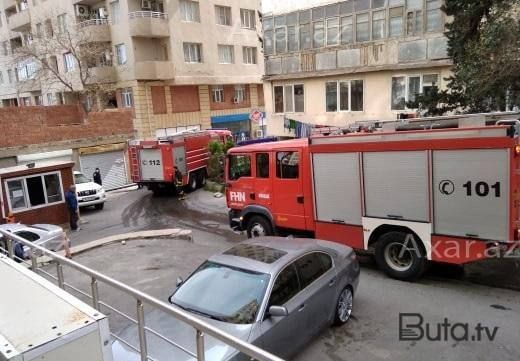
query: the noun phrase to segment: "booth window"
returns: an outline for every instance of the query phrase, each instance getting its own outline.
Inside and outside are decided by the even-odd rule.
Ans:
[[[7,192],[9,197],[10,205],[12,211],[19,211],[61,202],[63,200],[61,183],[59,173],[48,173],[50,174],[38,175],[33,175],[13,180],[7,180],[6,183]]]

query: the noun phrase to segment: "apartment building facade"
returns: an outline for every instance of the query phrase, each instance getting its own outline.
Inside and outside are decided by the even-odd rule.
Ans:
[[[0,102],[2,106],[51,105],[78,101],[64,84],[49,84],[30,76],[37,72],[38,65],[29,60],[13,64],[12,60],[18,49],[34,41],[43,41],[65,30],[78,36],[88,35],[91,42],[101,45],[106,51],[96,58],[90,72],[97,83],[104,82],[115,90],[105,99],[82,100],[89,103],[103,102],[104,107],[133,108],[135,135],[140,138],[152,138],[188,129],[229,128],[239,137],[255,137],[259,124],[249,119],[251,114],[264,109],[262,76],[264,66],[260,38],[259,0],[199,0],[0,0]],[[60,51],[49,59],[60,74],[72,74],[80,72],[78,61],[66,51]]]
[[[263,28],[266,74],[264,78],[264,85],[267,119],[267,131],[268,135],[287,136],[295,135],[288,120],[294,120],[312,125],[347,126],[353,122],[390,120],[416,113],[416,109],[409,109],[406,104],[418,94],[426,92],[434,87],[445,88],[452,64],[447,54],[447,40],[444,35],[445,25],[448,20],[441,10],[442,0],[357,0],[341,1],[307,0],[281,2],[266,0],[264,4]]]

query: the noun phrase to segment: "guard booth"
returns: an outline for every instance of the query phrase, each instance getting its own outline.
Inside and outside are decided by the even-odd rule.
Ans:
[[[64,194],[73,183],[73,162],[49,162],[33,163],[0,169],[0,193],[1,223],[5,223],[5,218],[9,212],[13,212],[16,221],[26,224],[46,223],[60,225],[68,222],[68,213]]]

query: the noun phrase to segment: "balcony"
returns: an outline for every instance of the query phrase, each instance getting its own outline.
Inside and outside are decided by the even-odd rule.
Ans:
[[[116,67],[112,66],[100,66],[102,65],[90,68],[90,78],[86,82],[90,84],[99,83],[106,83],[115,82],[117,79]]]
[[[168,20],[167,14],[153,11],[135,11],[129,13],[129,21],[130,35],[133,37],[151,37],[155,38],[168,37],[170,36]]]
[[[91,19],[89,20],[83,21],[76,24],[77,30],[86,34],[88,34],[89,38],[96,42],[111,42],[111,36],[108,21],[107,19]]]
[[[174,67],[172,61],[136,61],[134,68],[135,80],[159,80],[172,79],[174,75]]]
[[[30,30],[31,24],[31,20],[30,13],[27,9],[22,11],[21,11],[12,15],[8,18],[8,24],[9,30],[14,31],[19,31]]]

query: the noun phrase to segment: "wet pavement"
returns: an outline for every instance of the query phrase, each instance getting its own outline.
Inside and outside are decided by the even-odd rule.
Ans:
[[[180,201],[173,196],[154,197],[151,192],[145,189],[127,189],[108,193],[109,197],[104,210],[100,211],[88,208],[81,211],[81,216],[84,223],[80,232],[72,234],[72,241],[75,245],[117,234],[147,230],[170,228],[184,228],[193,230],[193,238],[201,242],[236,242],[245,239],[245,235],[241,235],[229,229],[225,198],[215,198],[212,193],[201,190],[188,194],[186,201]],[[520,258],[509,258],[507,259],[491,259],[460,266],[445,264],[434,264],[425,275],[425,279],[438,280],[449,280],[467,282],[501,288],[511,289],[520,291]],[[376,269],[372,257],[360,257],[364,268]]]

